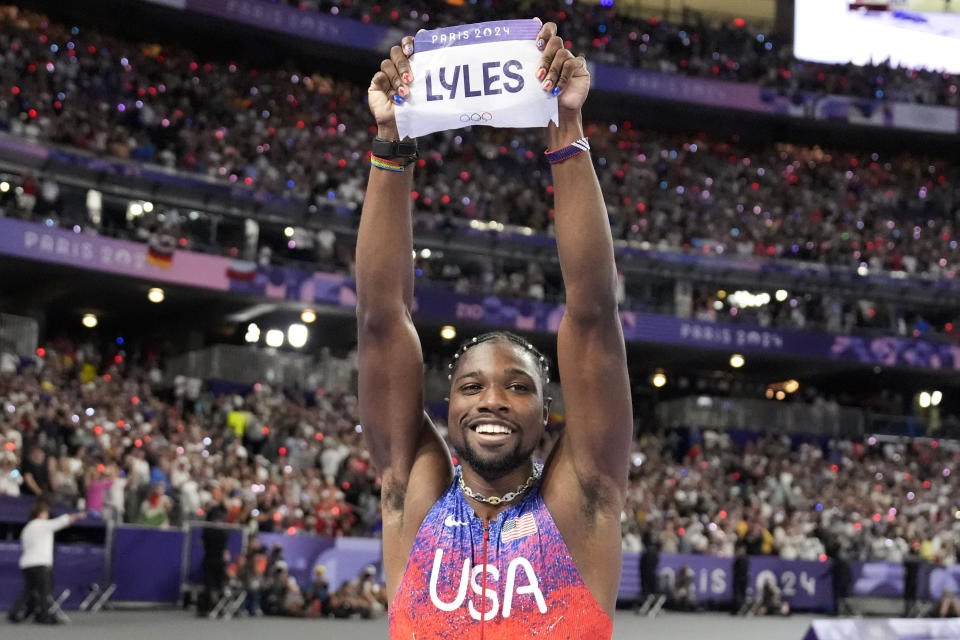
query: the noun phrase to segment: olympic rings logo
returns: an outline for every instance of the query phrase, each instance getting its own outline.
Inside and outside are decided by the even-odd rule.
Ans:
[[[493,116],[490,112],[484,112],[482,113],[471,113],[473,114],[464,113],[460,114],[459,119],[462,122],[484,122],[492,120]]]

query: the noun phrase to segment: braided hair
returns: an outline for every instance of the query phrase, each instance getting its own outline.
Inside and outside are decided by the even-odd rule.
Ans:
[[[463,342],[454,354],[451,361],[448,365],[448,380],[452,378],[460,359],[467,350],[482,343],[501,340],[505,340],[520,346],[532,355],[538,366],[541,376],[544,389],[550,380],[550,359],[537,349],[534,345],[524,338],[511,332],[502,330],[482,334]]]

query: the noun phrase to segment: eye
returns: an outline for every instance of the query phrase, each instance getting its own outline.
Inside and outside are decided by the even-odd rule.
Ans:
[[[466,394],[470,394],[478,392],[481,388],[481,385],[477,383],[468,383],[460,387],[460,392]]]
[[[526,384],[518,382],[514,382],[509,385],[508,388],[509,389],[520,392],[526,392],[531,389]]]

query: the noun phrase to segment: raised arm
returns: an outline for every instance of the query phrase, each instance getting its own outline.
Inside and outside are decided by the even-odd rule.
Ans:
[[[582,152],[552,165],[555,200],[555,224],[559,257],[566,294],[566,310],[558,333],[558,362],[566,415],[566,442],[559,452],[569,458],[579,481],[596,506],[608,506],[618,514],[626,487],[632,426],[632,407],[624,343],[616,299],[616,272],[611,234],[604,202],[589,152]],[[547,132],[548,150],[561,150],[584,137],[581,110],[589,90],[590,76],[582,57],[576,58],[564,47],[553,23],[547,23],[540,34],[544,42],[544,62],[550,66],[545,81],[551,82],[553,91],[559,90],[559,126],[549,125]]]
[[[395,540],[404,538],[404,516],[421,512],[420,521],[426,513],[419,502],[434,503],[452,476],[442,441],[423,414],[423,360],[419,339],[411,318],[413,280],[411,202],[412,164],[401,171],[388,165],[386,169],[372,165],[357,238],[356,260],[359,373],[358,389],[360,416],[372,458],[382,477],[385,555],[406,559],[403,549],[387,548],[388,534]],[[407,57],[412,51],[413,37],[403,40],[403,47],[411,47],[406,54],[400,46],[393,47],[390,58],[382,62],[380,71],[374,76],[368,92],[369,105],[378,125],[378,137],[387,140],[398,140],[393,97],[408,90],[402,76],[410,71]],[[388,582],[396,575],[387,557]],[[406,491],[410,482],[414,482],[416,491]]]

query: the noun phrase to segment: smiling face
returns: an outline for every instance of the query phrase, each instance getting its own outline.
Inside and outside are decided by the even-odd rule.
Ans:
[[[452,375],[449,411],[449,427],[450,439],[466,465],[488,480],[497,479],[518,468],[530,464],[530,457],[541,438],[549,409],[544,401],[543,378],[535,355],[518,345],[504,339],[495,339],[470,347],[458,360]]]

